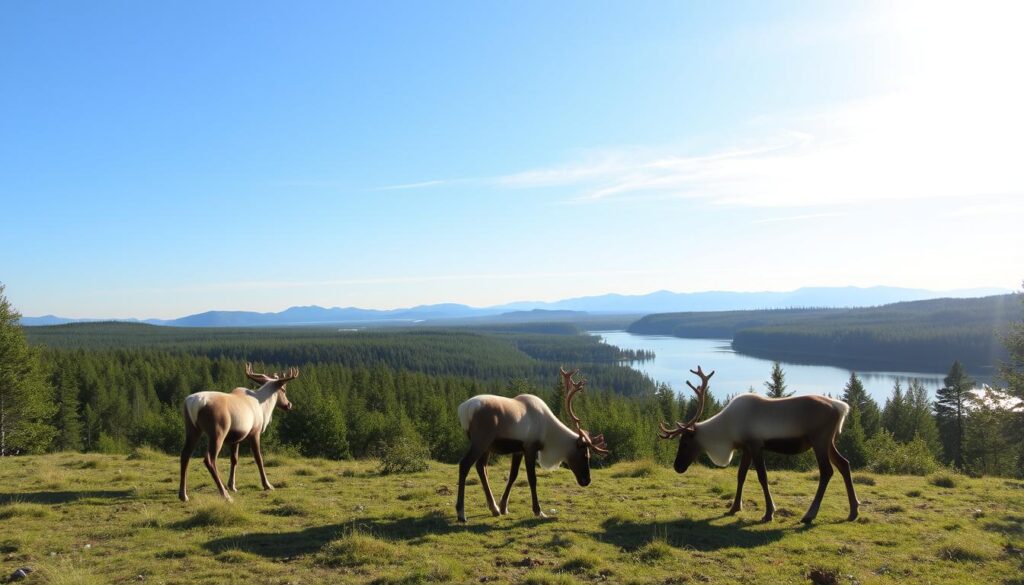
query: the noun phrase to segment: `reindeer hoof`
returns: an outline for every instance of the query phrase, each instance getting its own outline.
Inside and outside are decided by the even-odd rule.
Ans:
[[[542,511],[536,511],[534,515],[538,518],[547,518],[547,515]]]
[[[233,499],[229,494],[225,493],[226,494],[223,494],[224,499],[229,503],[233,503]]]
[[[467,518],[463,515],[459,515],[457,519],[458,522],[461,523],[467,523]]]
[[[263,486],[265,491],[272,491],[276,489],[272,486],[273,485],[268,484],[267,484]]]
[[[737,513],[742,509],[739,507],[730,507],[725,514],[729,516],[735,515]]]
[[[500,514],[503,515],[508,515],[509,513],[509,511],[507,507],[505,507],[500,510]]]
[[[501,514],[500,510],[496,509],[492,509],[491,512],[493,514],[491,515],[496,517],[501,515]]]
[[[774,514],[772,513],[768,513],[770,514],[766,514],[761,518],[761,522],[764,523],[772,522]]]
[[[801,523],[809,525],[810,524],[814,521],[814,517],[808,517],[806,516],[801,519]]]
[[[182,502],[186,502],[186,504],[189,500],[189,497],[184,493],[179,493],[179,498]]]
[[[854,512],[851,512],[847,519],[847,521],[854,521],[858,518],[859,514],[857,511],[852,511]]]

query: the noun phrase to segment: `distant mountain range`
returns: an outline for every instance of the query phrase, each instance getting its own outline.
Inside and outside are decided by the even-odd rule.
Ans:
[[[518,302],[484,308],[448,303],[389,310],[379,310],[345,307],[296,306],[277,313],[265,313],[245,311],[209,311],[169,320],[151,319],[119,319],[167,326],[190,327],[254,327],[335,324],[403,324],[427,322],[490,320],[533,321],[549,317],[566,318],[572,312],[591,314],[644,315],[654,313],[739,310],[782,308],[812,308],[865,307],[907,301],[941,298],[972,298],[1009,293],[1007,289],[985,288],[938,291],[879,286],[866,288],[852,287],[826,287],[802,288],[788,292],[717,292],[678,293],[667,291],[659,291],[643,295],[612,294],[574,298],[551,302]],[[38,317],[23,317],[21,323],[27,326],[57,325],[74,322],[101,321],[108,319],[72,319],[46,315]]]

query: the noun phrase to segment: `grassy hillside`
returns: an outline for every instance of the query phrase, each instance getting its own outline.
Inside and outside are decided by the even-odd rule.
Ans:
[[[214,495],[209,478],[198,459],[191,466],[192,503],[177,501],[177,461],[146,450],[139,456],[61,454],[0,460],[0,576],[26,565],[36,569],[24,583],[424,583],[565,583],[588,582],[639,583],[807,583],[813,570],[840,583],[1022,583],[1024,536],[1024,482],[954,477],[954,487],[939,487],[926,478],[857,475],[863,517],[847,524],[842,481],[833,481],[816,524],[808,528],[797,524],[817,485],[813,474],[771,471],[772,488],[780,510],[774,523],[759,525],[761,498],[755,478],[748,479],[744,511],[737,517],[722,517],[734,490],[735,471],[696,468],[682,476],[648,463],[630,463],[596,471],[590,488],[577,487],[566,469],[539,474],[540,501],[553,517],[543,520],[532,518],[525,479],[513,492],[510,516],[491,518],[475,478],[467,489],[468,526],[454,523],[455,466],[434,463],[426,472],[401,476],[379,476],[372,461],[342,462],[269,456],[268,473],[277,491],[261,492],[252,462],[242,460],[235,504],[224,504]],[[492,487],[499,489],[505,474],[505,462],[491,468]]]
[[[804,363],[820,363],[858,369],[899,369],[945,372],[954,360],[959,360],[974,372],[989,374],[997,363],[1007,356],[1002,340],[1011,323],[1021,321],[1022,309],[1020,295],[1002,295],[975,299],[941,299],[898,303],[876,307],[845,309],[801,309],[658,314],[646,316],[629,327],[631,333],[700,338],[727,338],[733,340],[733,348],[739,352],[765,358]]]

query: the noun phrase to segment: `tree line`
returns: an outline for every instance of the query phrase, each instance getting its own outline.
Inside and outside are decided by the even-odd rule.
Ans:
[[[475,394],[538,394],[561,415],[558,365],[581,367],[590,384],[576,406],[586,428],[604,433],[613,452],[606,462],[647,457],[668,463],[675,455],[675,443],[656,439],[657,421],[687,420],[696,402],[620,363],[625,355],[591,336],[454,330],[343,332],[328,330],[185,330],[126,324],[87,324],[23,329],[0,287],[0,454],[62,450],[121,452],[143,445],[174,453],[183,443],[182,399],[196,390],[226,390],[245,384],[244,361],[253,361],[265,371],[278,371],[294,365],[301,368],[301,377],[287,390],[295,410],[277,414],[264,444],[309,456],[340,458],[376,456],[397,441],[419,444],[434,459],[452,463],[462,456],[466,443],[455,412],[462,401]],[[976,393],[964,367],[955,361],[933,404],[924,386],[914,380],[896,383],[884,405],[874,402],[854,373],[839,396],[852,407],[838,445],[856,467],[896,473],[927,473],[941,463],[978,474],[1024,475],[1024,411],[1007,398],[1024,399],[1024,325],[1016,324],[1007,340],[1008,356],[1003,372],[1008,394]],[[768,396],[787,396],[784,371],[776,363],[765,384]],[[710,396],[703,417],[711,417],[730,399]],[[802,458],[773,459],[771,466],[801,466]]]

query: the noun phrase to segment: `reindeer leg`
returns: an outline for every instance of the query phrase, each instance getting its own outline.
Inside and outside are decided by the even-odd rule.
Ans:
[[[262,457],[260,438],[259,434],[254,434],[250,442],[250,446],[253,454],[254,460],[257,466],[260,476],[263,488],[268,491],[274,490],[274,487],[270,483],[267,478],[264,466],[263,455]]]
[[[829,457],[827,447],[823,447],[816,445],[814,447],[815,454],[819,467],[819,485],[815,496],[810,507],[801,520],[802,523],[808,524],[812,522],[817,514],[828,484],[834,472]]]
[[[843,477],[849,501],[850,511],[848,518],[849,521],[853,521],[858,517],[859,511],[859,502],[857,498],[852,480],[850,465],[847,459],[840,454],[832,442],[829,449],[829,457],[831,461],[840,472]]]
[[[737,482],[737,486],[733,504],[727,512],[728,515],[734,515],[742,509],[742,497],[745,480],[751,461],[751,457],[748,449],[744,449],[739,467]]]
[[[508,501],[511,490],[518,475],[519,469],[523,457],[523,453],[516,453],[512,454],[512,462],[506,487],[500,503],[500,510],[501,514],[506,515],[508,514]]]
[[[230,502],[232,499],[220,477],[216,464],[216,460],[223,445],[225,433],[216,433],[215,438],[211,438],[204,462],[222,496]]]
[[[762,522],[769,522],[773,520],[774,515],[776,508],[769,489],[765,464],[762,450],[759,447],[751,456],[763,491],[766,502],[766,508],[764,516],[762,518]]]
[[[240,443],[235,443],[231,448],[230,469],[227,487],[230,491],[237,492],[235,481],[235,476],[236,468],[239,458]]]
[[[499,516],[500,512],[489,486],[486,470],[486,466],[489,459],[489,452],[485,452],[476,463],[476,468],[484,491],[488,506],[494,516]]]
[[[187,472],[191,456],[202,433],[191,421],[187,412],[185,413],[186,427],[186,436],[185,441],[180,458],[180,474],[179,499],[184,502],[190,501],[187,494]]]
[[[478,443],[472,442],[469,450],[465,456],[460,460],[459,467],[458,496],[457,494],[456,508],[457,516],[459,522],[467,522],[465,514],[464,500],[465,484],[466,478],[470,469],[483,455],[489,447],[480,447]]]
[[[536,473],[537,453],[536,449],[528,448],[525,453],[527,478],[530,486],[531,491],[533,511],[536,517],[545,518],[546,516],[541,509],[538,498],[536,488]]]

